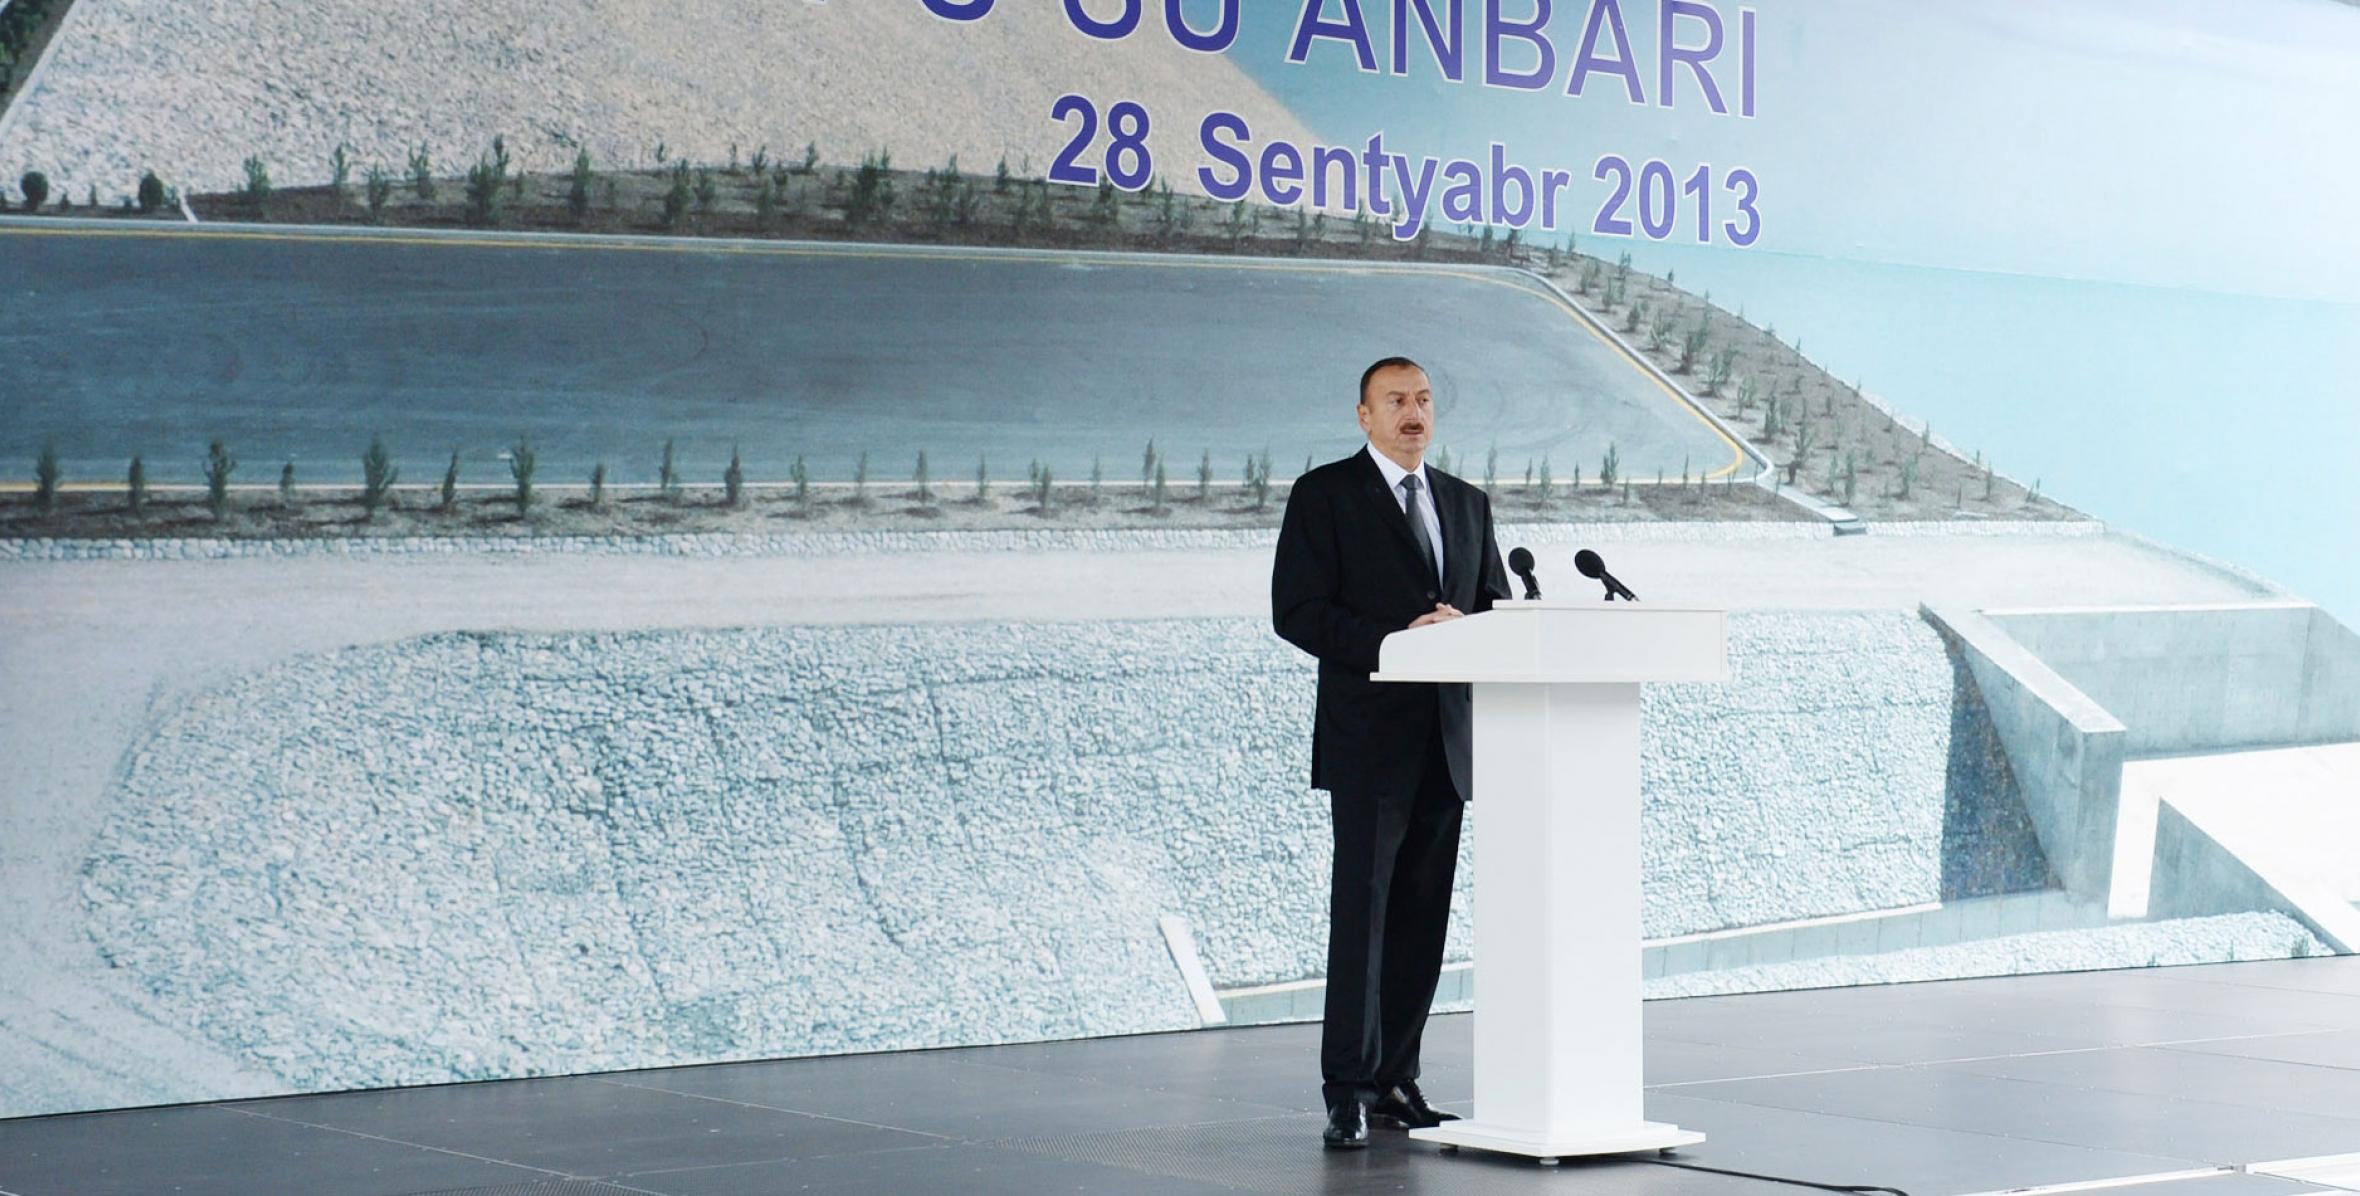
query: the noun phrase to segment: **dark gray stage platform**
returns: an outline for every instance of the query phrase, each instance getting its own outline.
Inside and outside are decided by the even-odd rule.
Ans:
[[[1316,1026],[1302,1025],[1025,1046],[755,1063],[0,1121],[0,1190],[18,1196],[125,1193],[710,1193],[1371,1192],[1792,1193],[1800,1189],[1628,1160],[1553,1167],[1471,1153],[1449,1156],[1385,1130],[1367,1152],[1324,1153],[1317,1143]],[[1888,1185],[1921,1196],[2065,1185],[2165,1196],[2254,1196],[2330,1189],[2244,1170],[2254,1164],[2360,1152],[2360,959],[2339,958],[1656,1002],[1648,1007],[1648,1114],[1712,1135],[1674,1161],[1836,1183]],[[1440,1102],[1469,1096],[1469,1019],[1441,1015],[1429,1031],[1427,1091]]]

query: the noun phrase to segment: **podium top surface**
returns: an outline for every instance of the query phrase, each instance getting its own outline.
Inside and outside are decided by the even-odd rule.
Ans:
[[[1725,610],[1577,600],[1501,601],[1491,611],[1390,634],[1380,646],[1380,668],[1371,680],[1390,682],[1465,682],[1521,684],[1621,684],[1645,682],[1718,682],[1728,680]]]

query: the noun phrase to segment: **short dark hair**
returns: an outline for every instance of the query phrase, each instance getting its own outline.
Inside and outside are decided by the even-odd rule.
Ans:
[[[1423,367],[1417,362],[1405,356],[1389,356],[1374,362],[1361,375],[1356,405],[1365,405],[1368,385],[1375,374],[1386,369],[1405,366],[1418,369],[1423,373]]]

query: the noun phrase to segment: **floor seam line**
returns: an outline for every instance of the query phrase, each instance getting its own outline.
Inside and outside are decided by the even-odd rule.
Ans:
[[[248,1109],[225,1105],[226,1110],[248,1116],[381,1142],[412,1147],[476,1161],[530,1170],[562,1180],[591,1178],[569,1172],[480,1155],[430,1144],[276,1115]]]
[[[889,1125],[783,1106],[682,1091],[643,1084],[632,1084],[603,1077],[591,1077],[598,1082],[626,1088],[773,1112],[781,1112],[885,1131],[915,1134],[948,1142],[961,1142],[969,1139],[899,1126]]]
[[[787,1163],[947,1150],[978,1143],[963,1141],[950,1141],[891,1147],[875,1151],[850,1151],[756,1159],[619,1173],[611,1177],[596,1177],[596,1182],[617,1183],[624,1179],[682,1174],[738,1166],[751,1166],[768,1163]]]
[[[2046,1194],[2102,1190],[2140,1185],[2188,1181],[2241,1173],[2244,1168],[2233,1165],[2220,1165],[2167,1172],[2160,1172],[1996,1190],[1972,1194],[1972,1196],[2042,1196]]]
[[[1913,1066],[1908,1064],[1864,1064],[1857,1066],[1806,1070],[1782,1073],[1769,1073],[1721,1078],[1674,1081],[1644,1086],[1648,1091],[1710,1084],[1743,1082],[1757,1080],[1778,1079],[1884,1070]]]
[[[1080,1134],[1056,1135],[1061,1139],[1086,1138],[1099,1138],[1174,1130],[1248,1125],[1252,1123],[1294,1120],[1309,1120],[1323,1115],[1306,1111],[1231,1120],[1186,1123],[1091,1131]],[[971,1140],[971,1145],[1009,1145],[1043,1140],[1044,1135],[1032,1134],[996,1138]],[[1448,1105],[1462,1102],[1442,1101],[1438,1105]]]
[[[2285,1037],[2301,1037],[2315,1034],[2337,1032],[2332,1030],[2306,1030],[2187,1039],[2173,1039],[2109,1044],[2100,1046],[2065,1048],[2052,1050],[1939,1059],[1896,1066],[1931,1066],[2025,1058],[2044,1058],[2068,1055],[2134,1050],[2171,1049],[2179,1046],[2209,1043],[2254,1041]]]
[[[1792,1072],[1680,1081],[1646,1085],[1647,1090],[1755,1080],[1788,1078],[1867,1071],[1936,1067],[1968,1063],[2141,1049],[2171,1049],[2185,1045],[2225,1042],[2239,1042],[2340,1033],[2332,1029],[2321,1029],[2187,1039],[2173,1039],[2109,1044],[2042,1051],[1955,1057],[1899,1062],[1864,1062],[1851,1066],[1800,1070]],[[1716,1049],[1744,1049],[1740,1044],[1687,1043],[1687,1045]],[[2331,1066],[2330,1070],[2353,1070]]]
[[[2143,1154],[2148,1152],[2123,1149],[2098,1147],[2057,1139],[1900,1120],[1859,1113],[1851,1113],[1760,1104],[1740,1100],[1690,1096],[1682,1096],[1678,1099],[1703,1100],[1720,1105],[1808,1116],[1866,1122],[1878,1125],[1901,1126],[1917,1130],[1948,1134],[1976,1136],[2014,1142],[2031,1142],[2084,1150],[2110,1150],[2125,1154]],[[2200,1167],[2215,1165],[2200,1159],[2181,1160]],[[2159,1154],[2150,1157],[2169,1160],[2172,1156]],[[2033,1081],[2013,1081],[2024,1083],[2038,1083]]]

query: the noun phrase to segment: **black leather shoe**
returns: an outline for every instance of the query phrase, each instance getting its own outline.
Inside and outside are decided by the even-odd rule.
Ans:
[[[1327,1107],[1328,1120],[1322,1134],[1323,1146],[1333,1149],[1365,1148],[1369,1141],[1365,1112],[1360,1100],[1350,1097],[1329,1100]]]
[[[1405,1080],[1388,1089],[1368,1110],[1372,1119],[1404,1128],[1430,1128],[1446,1121],[1459,1119],[1457,1115],[1435,1109],[1428,1103],[1414,1082]]]

